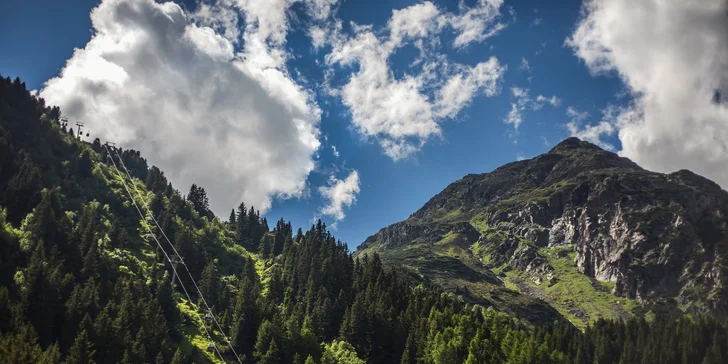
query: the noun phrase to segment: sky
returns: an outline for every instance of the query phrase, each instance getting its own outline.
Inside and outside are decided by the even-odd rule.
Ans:
[[[160,167],[175,186],[185,193],[193,182],[206,188],[212,210],[223,219],[242,201],[261,210],[272,224],[281,217],[305,229],[315,220],[321,218],[352,249],[381,228],[404,219],[449,184],[470,173],[486,173],[503,164],[543,154],[565,137],[576,136],[629,158],[648,169],[666,173],[687,168],[728,187],[728,9],[724,1],[643,0],[529,1],[485,0],[444,1],[282,0],[185,0],[180,2],[145,0],[0,0],[0,75],[21,79],[50,104],[60,106],[64,117],[84,122],[92,137],[141,151],[149,163]]]

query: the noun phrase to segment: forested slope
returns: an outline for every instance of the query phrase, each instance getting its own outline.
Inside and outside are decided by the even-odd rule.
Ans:
[[[272,229],[254,208],[242,204],[223,222],[208,210],[204,187],[192,186],[186,196],[175,190],[159,169],[150,167],[137,151],[106,149],[99,141],[84,143],[60,122],[61,111],[30,95],[21,81],[0,78],[0,293],[0,356],[2,363],[190,363],[221,362],[216,352],[205,350],[212,342],[229,364],[238,361],[225,336],[243,362],[272,363],[722,363],[728,358],[726,326],[702,317],[675,320],[663,317],[637,318],[624,322],[600,320],[584,331],[562,322],[536,326],[495,310],[465,303],[460,297],[425,285],[413,286],[392,267],[384,266],[377,255],[352,258],[346,245],[336,240],[320,221],[305,232],[280,219]],[[155,240],[147,237],[149,228],[167,254],[175,255],[165,236],[183,258],[202,295],[180,264],[178,282],[171,284],[172,270]],[[133,178],[113,165],[123,162]],[[211,313],[219,322],[222,330],[204,316]],[[201,298],[213,308],[209,313]]]

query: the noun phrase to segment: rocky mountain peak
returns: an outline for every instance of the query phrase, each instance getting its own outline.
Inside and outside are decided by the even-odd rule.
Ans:
[[[602,150],[601,148],[587,141],[583,141],[576,137],[570,137],[555,145],[548,153],[556,153],[560,151],[565,151],[575,149],[591,149]]]
[[[547,153],[526,160],[509,163],[488,173],[468,175],[448,186],[407,219],[382,230],[365,241],[359,248],[360,252],[379,252],[385,261],[400,264],[448,288],[461,283],[476,293],[475,298],[494,305],[503,297],[489,286],[494,273],[522,293],[546,300],[568,318],[586,323],[598,317],[617,317],[657,307],[690,312],[706,312],[720,317],[728,314],[728,286],[720,282],[728,274],[728,244],[728,193],[714,182],[687,170],[666,174],[647,171],[628,159],[577,138],[567,138]],[[470,224],[480,235],[469,233],[463,224]],[[481,276],[475,278],[468,269],[477,270]],[[573,289],[577,281],[583,282],[578,291]]]

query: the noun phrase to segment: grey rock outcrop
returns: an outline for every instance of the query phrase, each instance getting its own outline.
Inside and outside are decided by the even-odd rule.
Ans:
[[[478,221],[490,231],[503,232],[505,237],[489,241],[485,235],[473,240],[474,232],[467,232],[466,243],[492,244],[492,265],[507,264],[509,268],[528,272],[537,284],[554,282],[553,269],[538,250],[545,248],[563,248],[575,252],[575,263],[581,273],[598,281],[614,283],[612,294],[645,303],[666,302],[693,312],[705,312],[721,317],[728,313],[728,193],[713,182],[686,170],[665,174],[647,171],[627,159],[575,138],[569,138],[545,154],[532,159],[510,163],[486,174],[469,175],[451,184],[406,220],[383,229],[362,244],[360,250],[376,250],[386,259],[389,254],[414,242],[435,244],[447,231],[462,232],[464,222]]]

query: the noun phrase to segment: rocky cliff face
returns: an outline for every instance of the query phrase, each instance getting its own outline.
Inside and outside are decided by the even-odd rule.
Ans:
[[[574,138],[569,138],[545,154],[532,159],[507,164],[487,174],[469,175],[449,186],[406,220],[385,228],[365,241],[359,248],[360,252],[378,252],[384,260],[416,270],[432,255],[465,262],[473,258],[478,260],[484,277],[497,276],[505,286],[526,295],[545,300],[571,320],[582,324],[603,316],[618,316],[654,309],[708,313],[724,317],[728,311],[728,193],[713,182],[686,170],[665,174],[646,171],[631,161]],[[473,294],[490,304],[493,296]],[[401,255],[405,251],[418,251],[422,256]],[[492,279],[486,279],[479,286],[491,284]],[[457,249],[463,249],[468,254],[459,254]]]

